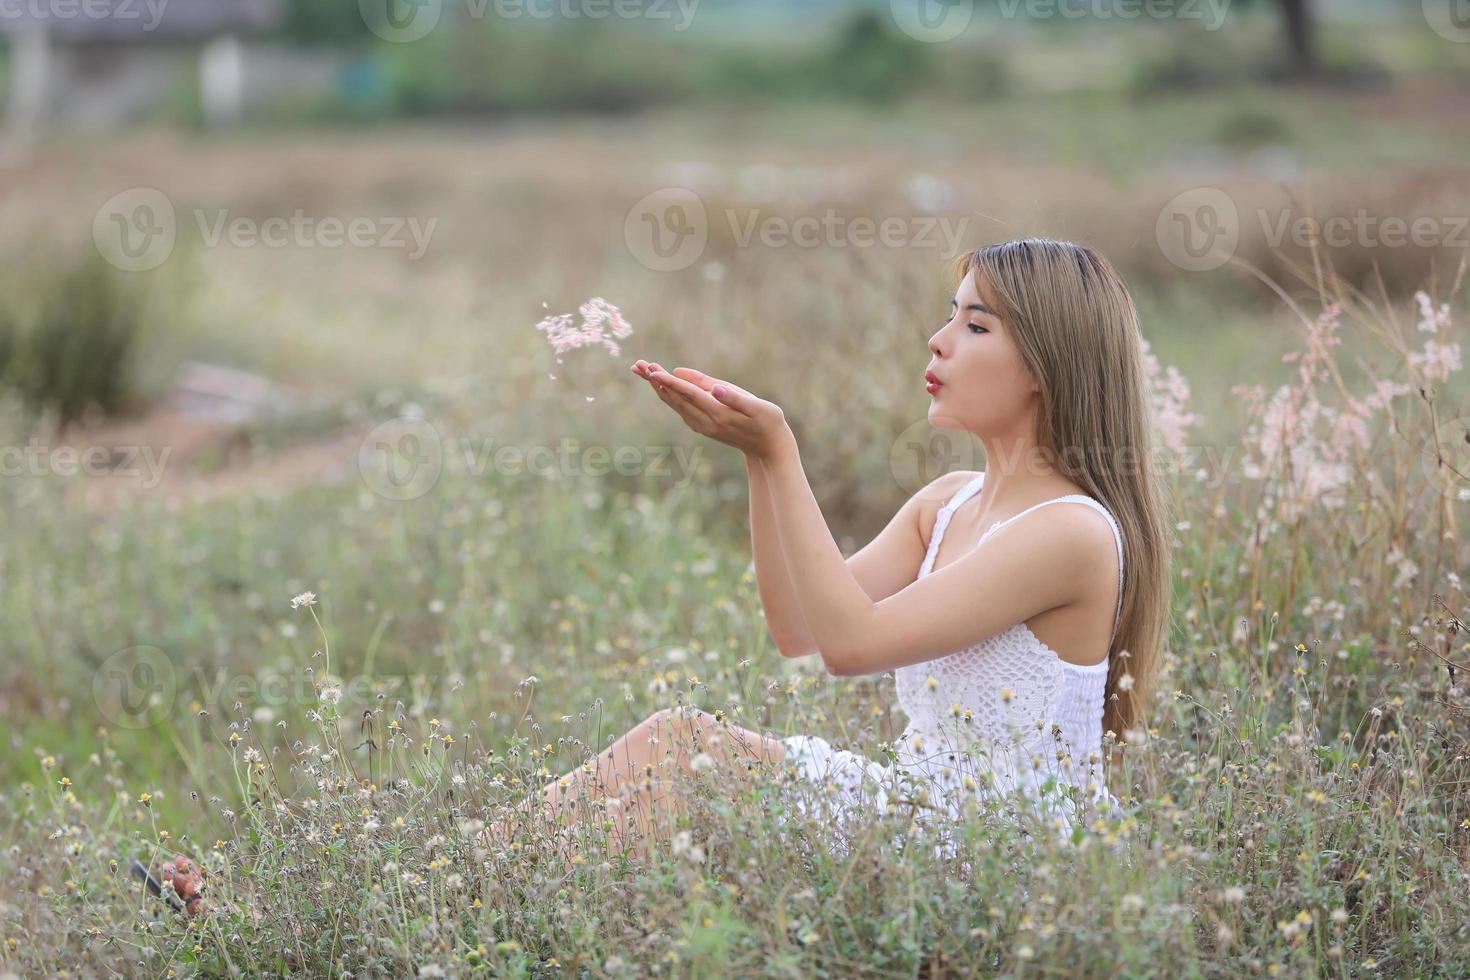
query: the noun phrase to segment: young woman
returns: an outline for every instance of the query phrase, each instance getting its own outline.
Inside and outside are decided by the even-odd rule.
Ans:
[[[898,700],[910,720],[888,768],[812,735],[774,739],[697,710],[661,710],[545,791],[548,810],[585,793],[595,799],[626,843],[643,839],[652,823],[681,805],[659,777],[658,764],[726,765],[733,776],[763,763],[783,763],[814,782],[838,784],[841,802],[863,806],[888,805],[900,779],[926,787],[932,814],[957,816],[965,799],[990,788],[1041,796],[1047,779],[1075,787],[1085,799],[1113,801],[1100,763],[1126,733],[1146,726],[1144,715],[1169,618],[1170,571],[1168,510],[1153,451],[1150,405],[1135,307],[1119,275],[1094,249],[1069,242],[1029,239],[990,245],[960,257],[953,266],[957,287],[929,344],[930,423],[974,433],[985,446],[986,471],[946,473],[912,496],[874,541],[844,559],[812,494],[782,408],[725,380],[640,360],[631,367],[693,431],[740,449],[746,456],[757,583],[770,633],[785,657],[818,656],[833,676],[895,672]],[[1075,811],[1047,802],[1066,831]]]

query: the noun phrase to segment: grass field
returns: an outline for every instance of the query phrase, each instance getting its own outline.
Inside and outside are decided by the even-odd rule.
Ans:
[[[199,139],[149,132],[94,145],[49,144],[8,178],[3,245],[28,258],[84,248],[100,202],[132,186],[162,189],[179,217],[179,245],[142,280],[158,307],[143,361],[162,395],[174,365],[198,359],[258,372],[284,392],[279,415],[188,431],[154,407],[59,434],[6,407],[0,444],[37,447],[43,466],[0,478],[0,716],[7,722],[0,754],[0,965],[23,975],[787,975],[1461,975],[1470,970],[1463,900],[1470,840],[1465,637],[1470,404],[1463,372],[1422,359],[1426,342],[1461,344],[1468,312],[1456,248],[1364,248],[1307,249],[1270,247],[1249,215],[1284,210],[1271,165],[1322,175],[1306,213],[1450,218],[1468,211],[1461,129],[1432,114],[1378,115],[1351,98],[1242,91],[1126,103],[1043,100],[847,121],[839,110],[654,115],[621,121]],[[924,480],[945,468],[984,469],[975,447],[938,441],[924,426],[926,345],[952,295],[939,247],[740,244],[744,223],[825,214],[848,218],[964,221],[962,245],[1041,234],[1095,243],[1131,281],[1169,410],[1197,413],[1168,452],[1176,518],[1174,628],[1151,728],[1135,735],[1108,781],[1126,807],[1035,853],[979,810],[953,867],[903,842],[908,815],[876,814],[837,858],[832,825],[788,823],[777,781],[733,784],[716,770],[689,781],[689,813],[646,865],[608,854],[596,820],[568,842],[527,824],[515,849],[484,849],[477,829],[658,708],[686,702],[777,735],[812,732],[875,756],[903,727],[889,676],[843,679],[773,650],[752,579],[743,467],[737,453],[691,435],[626,370],[637,356],[701,367],[783,405],[838,543],[850,555]],[[434,220],[426,250],[206,244],[200,232],[224,210],[257,224],[275,216]],[[1244,216],[1236,263],[1202,273],[1172,265],[1154,236],[1159,211],[1181,190],[1223,187]],[[711,218],[699,260],[673,272],[651,270],[624,233],[636,201],[671,184],[697,191]],[[618,357],[578,350],[558,366],[533,324],[599,294],[618,304],[636,329]],[[178,852],[204,862],[215,912],[186,924],[137,888],[126,866]],[[66,477],[61,449],[97,443],[172,453],[155,486],[124,474]],[[381,469],[377,425],[403,418],[384,445],[439,453],[432,485],[405,490]],[[1231,132],[1271,133],[1264,143],[1190,155]],[[1412,293],[1423,287],[1450,314],[1432,334]],[[530,474],[503,447],[557,461]],[[1366,402],[1381,384],[1404,386],[1380,407]]]

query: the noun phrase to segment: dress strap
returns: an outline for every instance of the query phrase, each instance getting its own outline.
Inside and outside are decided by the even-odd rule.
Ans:
[[[996,523],[981,536],[982,541],[992,533],[1004,526],[1013,522],[1037,509],[1051,504],[1067,502],[1084,504],[1100,512],[1108,521],[1114,535],[1118,553],[1119,592],[1113,630],[1114,638],[1120,621],[1124,575],[1123,541],[1119,526],[1110,511],[1094,498],[1080,494],[1070,494],[1039,503],[1006,520]]]
[[[937,512],[925,558],[921,565],[919,574],[921,578],[931,570],[941,540],[951,517],[955,510],[981,488],[984,476],[982,472],[958,491]]]
[[[982,488],[985,473],[981,473],[962,487],[941,509],[951,513]]]

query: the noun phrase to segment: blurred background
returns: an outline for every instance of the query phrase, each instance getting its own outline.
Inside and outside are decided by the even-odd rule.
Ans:
[[[552,714],[607,696],[632,720],[668,691],[654,648],[769,652],[749,584],[744,475],[739,454],[695,437],[626,369],[638,357],[699,367],[782,403],[796,430],[814,487],[846,554],[871,538],[909,494],[946,468],[981,469],[978,447],[927,427],[926,341],[948,313],[950,259],[985,242],[1038,235],[1096,245],[1132,286],[1151,350],[1191,397],[1190,464],[1231,444],[1246,420],[1237,384],[1277,385],[1323,304],[1327,274],[1414,322],[1416,290],[1448,299],[1470,239],[1470,25],[1461,0],[931,0],[0,0],[0,444],[0,715],[7,720],[0,775],[30,779],[41,756],[83,758],[107,729],[129,776],[197,825],[218,821],[171,786],[234,792],[211,747],[232,730],[295,716],[314,702],[307,671],[321,642],[289,598],[313,590],[342,673],[417,676],[389,699],[453,725],[507,729],[526,675],[543,676]],[[1236,611],[1362,591],[1288,550],[1282,578],[1258,548],[1225,605]],[[620,309],[632,336],[557,354],[538,325],[599,296]],[[1225,528],[1185,566],[1185,579],[1236,574],[1242,533]],[[1354,568],[1388,595],[1407,595],[1400,524],[1376,561]],[[1343,355],[1343,383],[1360,392],[1372,365]],[[1209,488],[1198,513],[1225,518],[1224,489]]]

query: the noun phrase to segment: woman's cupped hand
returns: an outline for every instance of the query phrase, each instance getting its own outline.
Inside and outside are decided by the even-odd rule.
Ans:
[[[782,409],[773,402],[757,397],[739,386],[688,367],[679,367],[668,373],[656,362],[638,359],[629,370],[647,380],[661,399],[680,416],[689,428],[699,434],[731,446],[757,459],[768,460],[788,448],[794,441]]]

